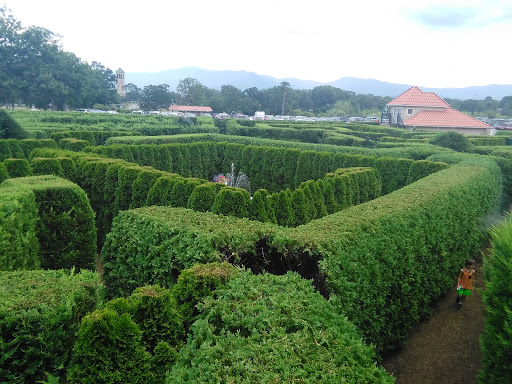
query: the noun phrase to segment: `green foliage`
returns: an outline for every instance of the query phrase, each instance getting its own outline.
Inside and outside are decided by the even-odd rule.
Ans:
[[[226,284],[227,282],[238,274],[238,270],[229,263],[215,263],[197,264],[190,268],[183,270],[179,276],[177,281],[173,288],[173,294],[177,301],[179,312],[187,331],[191,324],[196,320],[199,313],[198,306],[205,298],[213,295],[216,289]]]
[[[215,198],[222,184],[218,183],[207,183],[199,185],[194,189],[190,195],[188,202],[188,208],[192,209],[196,211],[201,212],[211,211],[213,205],[215,201]]]
[[[242,218],[243,217],[247,217],[250,198],[249,193],[243,189],[231,187],[225,187],[220,190],[216,196],[211,209],[213,213]]]
[[[406,183],[410,184],[414,182],[440,170],[444,169],[448,166],[446,163],[426,161],[424,161],[417,161],[411,164],[410,169],[409,167],[409,172]]]
[[[64,175],[64,171],[61,164],[58,159],[54,158],[48,158],[34,157],[30,163],[31,173],[36,176],[39,175],[53,175],[61,177],[65,176]]]
[[[307,201],[304,193],[302,189],[298,188],[298,189],[294,190],[291,197],[291,204],[293,213],[292,218],[293,216],[293,221],[292,226],[298,226],[304,224],[309,221],[310,221],[311,217],[309,214],[307,207]]]
[[[64,380],[71,356],[71,352],[82,317],[96,308],[101,298],[102,291],[98,274],[86,271],[76,274],[66,270],[50,271],[39,271],[0,272],[0,326],[1,334],[0,353],[1,359],[0,382],[17,384],[36,383],[50,375]]]
[[[94,214],[86,194],[80,187],[68,181],[52,176],[33,177],[10,179],[4,182],[0,188],[25,189],[31,190],[34,194],[38,209],[38,220],[34,229],[40,246],[39,257],[42,267],[48,269],[72,268],[83,269],[95,269],[96,253],[96,230],[94,222]]]
[[[484,274],[486,282],[486,288],[483,292],[483,296],[486,307],[485,318],[485,331],[481,339],[481,349],[483,353],[483,367],[479,373],[479,383],[503,383],[512,382],[512,284],[512,266],[511,262],[512,246],[512,221],[510,214],[506,219],[491,230],[491,240],[492,250],[490,256],[484,259]]]
[[[19,140],[27,138],[27,133],[20,125],[17,121],[13,119],[9,113],[4,109],[0,109],[0,139],[17,139]]]
[[[65,150],[76,151],[78,152],[91,145],[90,141],[73,138],[64,138],[59,141],[58,146],[60,148]]]
[[[150,356],[145,350],[141,341],[142,337],[141,332],[138,327],[128,314],[119,314],[113,310],[103,309],[87,315],[82,321],[74,348],[67,379],[70,384],[77,383],[83,384],[110,383],[151,383]]]
[[[148,194],[151,188],[155,183],[158,178],[164,175],[164,172],[159,171],[149,167],[145,169],[141,169],[137,176],[132,185],[132,196],[130,206],[130,208],[135,208],[140,207],[145,205],[148,198]]]
[[[254,383],[338,383],[343,382],[392,383],[393,379],[381,368],[377,368],[374,362],[374,353],[371,347],[364,345],[356,328],[341,315],[319,293],[315,292],[310,283],[296,274],[289,273],[284,276],[265,274],[256,275],[246,272],[230,279],[223,285],[217,288],[215,297],[206,297],[198,320],[192,325],[192,334],[165,382],[166,384],[190,382],[199,383],[221,382]]]
[[[44,140],[36,139],[25,139],[20,141],[22,149],[24,154],[24,158],[29,159],[32,151],[37,148],[57,148],[57,145],[55,141],[50,139],[42,139]]]
[[[286,191],[281,191],[278,193],[272,195],[272,206],[274,210],[277,223],[282,226],[292,226],[295,220],[293,215],[292,204],[288,193],[286,193],[291,191],[289,189]]]
[[[166,175],[158,178],[150,189],[148,193],[147,201],[146,205],[169,205],[171,193],[175,183],[181,178]]]
[[[114,220],[111,231],[102,250],[102,260],[104,264],[103,276],[110,298],[129,295],[136,288],[145,285],[159,285],[163,287],[172,287],[183,269],[188,268],[199,262],[203,263],[219,261],[221,257],[219,252],[212,245],[218,237],[212,232],[201,231],[194,234],[185,234],[189,225],[174,227],[175,214],[182,214],[191,218],[198,219],[197,215],[204,215],[209,213],[199,213],[186,209],[178,209],[172,215],[165,211],[165,207],[147,207],[135,210],[121,212]],[[219,229],[227,217],[212,215],[211,225]],[[199,253],[195,252],[198,247],[204,249]]]
[[[263,189],[258,189],[260,190],[255,191],[249,204],[248,211],[248,218],[252,220],[257,220],[261,222],[272,222],[270,215],[273,210],[270,204],[270,198],[267,191]]]
[[[451,149],[458,152],[473,152],[473,145],[467,137],[457,132],[453,131],[446,131],[438,134],[430,139],[428,143]]]
[[[155,279],[164,280],[171,268],[181,269],[175,265],[179,250],[186,255],[186,260],[220,257],[259,271],[264,270],[281,273],[291,270],[299,271],[320,289],[340,313],[344,313],[363,333],[366,341],[375,344],[377,353],[383,353],[400,345],[414,324],[430,313],[431,303],[453,285],[452,277],[462,261],[482,247],[486,235],[479,222],[497,207],[501,196],[501,173],[495,162],[478,156],[466,156],[465,160],[400,189],[396,192],[295,228],[288,228],[224,216],[162,207],[151,207],[123,213],[110,237],[117,243],[105,247],[103,256],[105,260],[104,278],[113,295],[121,295],[129,291],[135,280],[146,285]],[[160,268],[161,260],[167,261],[166,268]],[[358,191],[358,199],[367,194]],[[280,195],[289,198],[285,190]],[[170,276],[166,281],[175,282]]]
[[[13,187],[9,188],[2,183],[0,190],[0,234],[0,270],[4,270],[11,271],[16,270],[39,269],[40,265],[39,252],[39,243],[36,234],[36,225],[38,218],[38,206],[34,194],[30,189],[26,188]]]
[[[5,160],[3,164],[4,164],[10,178],[22,177],[31,176],[31,169],[27,160],[25,159],[16,159],[10,158]]]
[[[147,351],[152,353],[156,347],[161,341],[165,341],[172,346],[176,346],[183,341],[185,334],[182,320],[177,308],[176,301],[170,290],[161,287],[157,285],[145,286],[137,288],[128,298],[123,309],[119,304],[115,304],[111,307],[107,304],[107,308],[110,307],[120,314],[124,313],[128,313],[133,321],[135,322],[142,332],[142,338],[141,340]]]
[[[4,163],[0,163],[0,183],[9,178],[9,174],[7,169]]]

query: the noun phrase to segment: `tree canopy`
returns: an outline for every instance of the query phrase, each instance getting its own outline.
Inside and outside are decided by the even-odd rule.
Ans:
[[[17,103],[21,103],[43,109],[64,110],[70,107],[92,107],[95,103],[110,104],[119,100],[116,91],[116,78],[114,72],[95,61],[90,64],[83,61],[73,54],[62,50],[59,40],[59,36],[44,28],[33,26],[24,28],[19,21],[14,18],[6,7],[1,6],[0,14],[0,103],[6,106],[12,106]]]

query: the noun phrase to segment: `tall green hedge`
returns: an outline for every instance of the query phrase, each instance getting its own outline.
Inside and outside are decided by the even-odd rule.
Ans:
[[[109,309],[102,309],[86,316],[82,322],[73,351],[73,357],[66,381],[72,383],[88,384],[99,383],[103,384],[112,383],[151,383],[150,360],[150,354],[146,352],[141,340],[143,334],[127,313],[121,314]]]
[[[485,320],[485,330],[481,338],[481,347],[483,354],[483,367],[479,373],[479,382],[484,384],[512,382],[512,270],[512,219],[510,214],[504,221],[491,229],[492,249],[490,256],[484,259],[484,275],[486,283],[486,288],[483,292],[483,296],[486,307]]]
[[[39,245],[38,257],[42,268],[51,269],[69,268],[74,267],[78,270],[83,268],[88,269],[95,269],[96,255],[96,229],[94,223],[94,214],[86,194],[79,186],[66,180],[53,176],[38,176],[34,177],[9,179],[0,185],[0,192],[4,189],[21,191],[29,191],[34,194],[37,211],[37,220],[33,228],[28,229],[27,235],[34,231]],[[22,233],[15,236],[26,236]],[[23,230],[24,225],[19,229]]]
[[[64,381],[71,357],[71,353],[82,317],[97,307],[101,301],[102,291],[98,274],[83,270],[79,275],[65,270],[0,272],[0,383],[37,383],[47,379],[51,375]]]
[[[376,366],[373,348],[364,344],[357,329],[312,287],[310,283],[296,274],[289,273],[284,276],[265,274],[256,275],[246,272],[230,279],[217,289],[214,297],[206,297],[198,319],[192,326],[192,332],[187,344],[181,351],[178,361],[167,376],[165,384],[226,382],[247,383],[391,383],[395,381],[383,369]]]
[[[10,178],[23,177],[30,176],[32,171],[27,160],[25,159],[19,159],[9,158],[3,161],[3,165],[4,164]]]
[[[0,270],[8,270],[6,271],[33,269],[39,269],[40,265],[39,252],[39,243],[36,234],[36,225],[38,218],[38,205],[36,201],[34,193],[28,189],[22,189],[14,187],[8,188],[4,186],[0,190],[0,236]]]
[[[287,228],[237,218],[163,207],[153,207],[123,212],[119,215],[102,253],[105,264],[104,277],[111,296],[123,295],[140,285],[151,284],[173,285],[179,270],[200,260],[209,261],[228,260],[256,270],[265,270],[280,274],[293,269],[313,281],[319,290],[327,296],[340,313],[344,313],[363,333],[366,341],[374,343],[379,354],[400,345],[413,325],[430,312],[430,303],[453,285],[451,278],[468,254],[473,254],[482,246],[485,235],[484,218],[498,205],[501,194],[501,173],[495,161],[471,157],[464,161],[442,170],[386,196],[355,206],[295,228]]]
[[[390,156],[384,157],[367,156],[343,153],[322,152],[292,148],[261,146],[249,146],[237,143],[194,142],[185,144],[180,143],[156,145],[119,145],[89,148],[86,150],[105,156],[118,158],[170,172],[174,172],[186,177],[191,176],[210,179],[217,173],[231,173],[231,165],[235,164],[236,172],[241,171],[248,176],[253,190],[266,189],[272,193],[288,188],[294,191],[303,181],[322,179],[327,172],[332,172],[338,168],[360,166],[376,168],[381,173],[383,194],[387,194],[406,185],[411,165],[415,163],[414,176],[427,175],[442,168],[438,165],[434,167],[427,162],[416,163],[411,159],[402,159]],[[166,154],[154,156],[155,151]],[[161,161],[160,159],[167,159],[168,155],[170,160]]]

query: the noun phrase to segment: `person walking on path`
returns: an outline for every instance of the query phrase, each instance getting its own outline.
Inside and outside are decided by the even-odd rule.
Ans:
[[[459,310],[461,310],[466,297],[470,296],[474,284],[475,278],[475,269],[474,271],[475,264],[475,260],[471,258],[468,258],[465,263],[465,267],[460,270],[458,274],[457,283],[457,294],[456,303]]]

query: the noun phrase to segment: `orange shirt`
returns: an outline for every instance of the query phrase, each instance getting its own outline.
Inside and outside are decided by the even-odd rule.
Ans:
[[[469,272],[464,268],[465,269],[461,269],[462,274],[460,275],[459,282],[463,289],[467,289],[471,290],[473,286],[474,276],[474,272],[475,272],[472,268]]]

